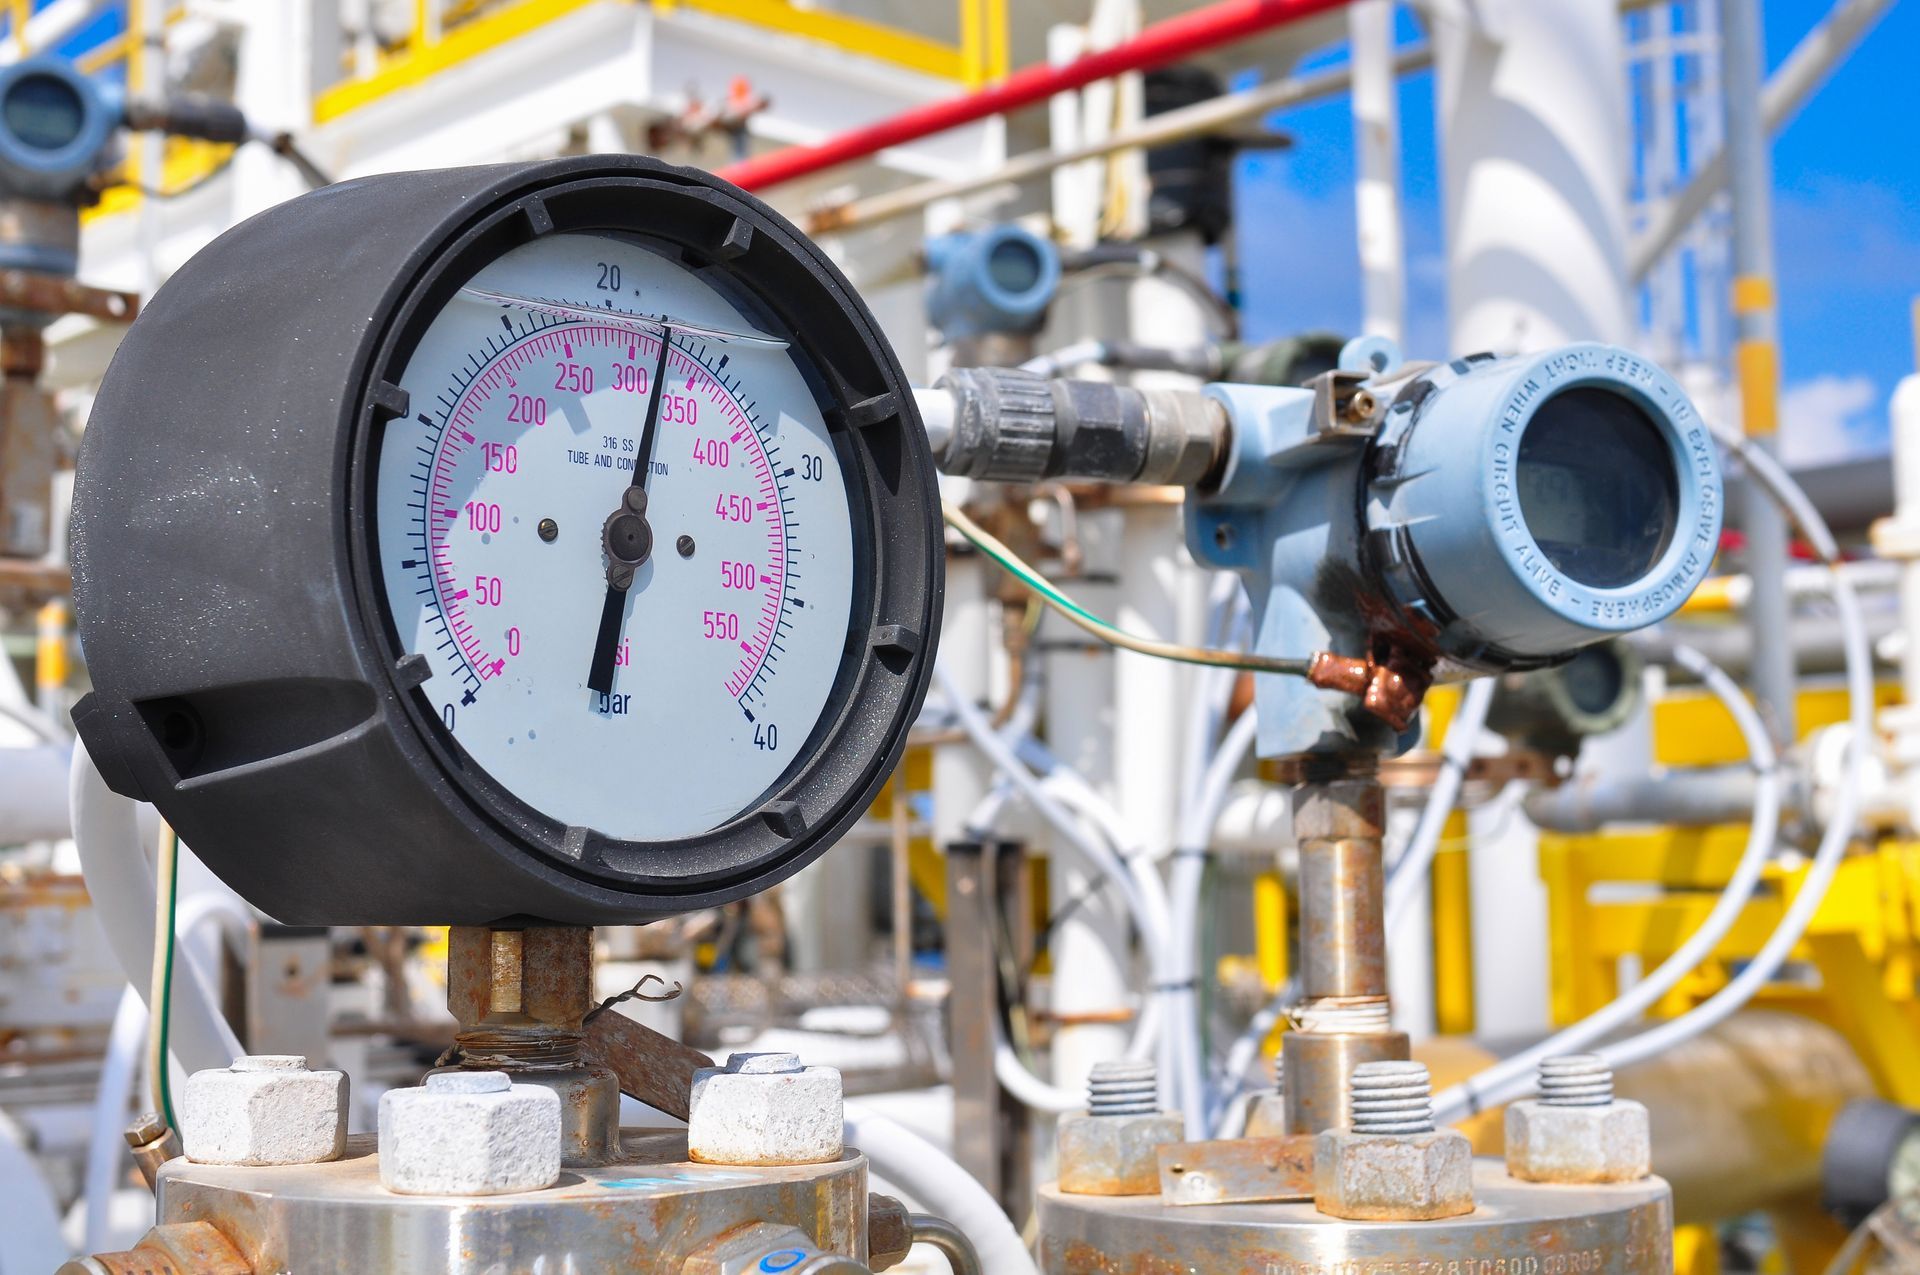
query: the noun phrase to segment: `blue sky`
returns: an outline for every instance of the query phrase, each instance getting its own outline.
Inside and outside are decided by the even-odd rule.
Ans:
[[[1776,250],[1790,455],[1806,457],[1885,450],[1887,399],[1898,379],[1914,370],[1913,299],[1920,291],[1920,149],[1910,131],[1920,119],[1920,77],[1913,60],[1920,47],[1920,0],[1897,0],[1890,11],[1776,140],[1774,149]],[[1352,332],[1360,311],[1354,251],[1351,118],[1347,102],[1340,98],[1275,114],[1269,122],[1297,138],[1292,151],[1249,154],[1240,161],[1239,232],[1248,333],[1259,338],[1318,328]],[[1402,84],[1401,114],[1409,273],[1409,348],[1426,357],[1445,351],[1445,296],[1431,75],[1421,74]],[[1775,65],[1828,10],[1827,0],[1766,0],[1768,62]],[[1403,14],[1403,39],[1418,34]]]

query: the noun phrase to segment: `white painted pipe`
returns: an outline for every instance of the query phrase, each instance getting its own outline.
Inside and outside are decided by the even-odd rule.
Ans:
[[[1629,345],[1635,330],[1626,281],[1625,194],[1627,117],[1621,26],[1615,0],[1561,0],[1553,4],[1516,3],[1435,11],[1433,35],[1448,244],[1448,288],[1452,350],[1520,353],[1587,339]],[[1488,12],[1498,13],[1497,32],[1483,25]]]
[[[151,981],[155,917],[155,880],[137,828],[136,803],[110,790],[80,743],[75,743],[69,789],[74,838],[87,888],[113,953],[130,983],[145,996]],[[245,1051],[218,1010],[212,984],[191,951],[183,947],[175,964],[170,1031],[170,1049],[188,1071],[226,1066]]]
[[[70,835],[71,821],[66,798],[66,778],[71,765],[70,749],[61,745],[43,744],[27,747],[0,750],[0,844],[60,840]]]

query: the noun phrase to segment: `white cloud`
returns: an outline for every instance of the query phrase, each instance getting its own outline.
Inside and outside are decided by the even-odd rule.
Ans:
[[[1886,428],[1879,391],[1872,378],[1860,375],[1846,376],[1822,375],[1787,387],[1781,397],[1781,457],[1791,466],[1819,465],[1886,451]]]

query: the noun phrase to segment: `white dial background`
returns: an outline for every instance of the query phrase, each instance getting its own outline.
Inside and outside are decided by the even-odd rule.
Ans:
[[[400,379],[414,413],[386,425],[377,470],[378,557],[401,646],[426,657],[433,673],[421,689],[464,750],[498,782],[551,819],[625,840],[659,840],[702,833],[744,812],[791,766],[825,709],[847,640],[853,584],[852,537],[845,481],[816,403],[787,351],[674,335],[647,492],[654,547],[629,589],[612,695],[602,697],[586,685],[607,584],[602,528],[630,481],[659,350],[655,337],[620,327],[561,319],[459,295],[433,320]],[[632,243],[586,234],[554,234],[512,251],[482,270],[471,283],[496,292],[751,332],[758,326],[687,269]]]

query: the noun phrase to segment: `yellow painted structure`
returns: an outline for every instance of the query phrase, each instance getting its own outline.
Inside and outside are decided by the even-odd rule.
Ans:
[[[799,38],[969,88],[977,88],[1005,77],[1009,70],[1008,0],[956,0],[959,42],[950,44],[909,31],[789,0],[650,0],[658,14],[700,13]],[[365,76],[350,75],[316,94],[312,109],[313,123],[323,124],[393,94],[413,88],[557,20],[596,6],[632,6],[649,0],[477,0],[436,5],[416,0],[413,30]],[[88,217],[112,215],[138,206],[145,187],[172,195],[204,179],[226,163],[233,148],[181,139],[167,139],[163,172],[155,183],[140,172],[139,148],[134,148],[114,185]],[[90,75],[126,62],[130,90],[141,89],[139,59],[129,59],[136,43],[125,33],[107,39],[76,59],[78,67]],[[8,34],[25,49],[24,0],[3,0]],[[129,0],[128,31],[140,30],[142,5],[163,0]],[[168,23],[180,14],[169,9]]]
[[[909,31],[786,0],[653,0],[653,7],[663,15],[682,11],[704,13],[799,37],[916,72],[973,86],[1006,74],[1007,45],[1005,0],[959,0],[960,43],[952,46]],[[463,20],[430,21],[429,5],[419,4],[413,31],[368,77],[349,79],[321,93],[314,103],[314,120],[321,124],[393,93],[415,86],[438,74],[576,11],[603,4],[634,4],[641,0],[511,0],[477,7]]]
[[[1746,827],[1731,825],[1700,829],[1650,828],[1577,836],[1542,835],[1539,850],[1541,871],[1548,888],[1552,1017],[1560,1025],[1583,1018],[1616,996],[1621,962],[1630,957],[1649,970],[1667,957],[1706,917],[1745,845]],[[1844,861],[1792,961],[1819,979],[1782,979],[1760,993],[1755,1003],[1800,1012],[1830,1025],[1847,1038],[1889,1099],[1920,1106],[1920,1002],[1914,977],[1920,965],[1920,843],[1887,841]],[[1654,1008],[1659,1017],[1679,1013],[1723,987],[1733,967],[1758,952],[1805,876],[1803,867],[1767,869],[1760,890],[1711,957]],[[1652,887],[1646,897],[1595,899],[1599,885]]]
[[[1710,692],[1694,688],[1676,688],[1657,700],[1652,707],[1655,761],[1661,766],[1674,767],[1737,765],[1747,761],[1747,749],[1732,718]],[[1847,720],[1846,691],[1837,683],[1832,686],[1818,686],[1801,690],[1796,697],[1796,722],[1803,736],[1819,729]],[[1884,707],[1899,700],[1898,684],[1889,680],[1875,685],[1875,707]]]

